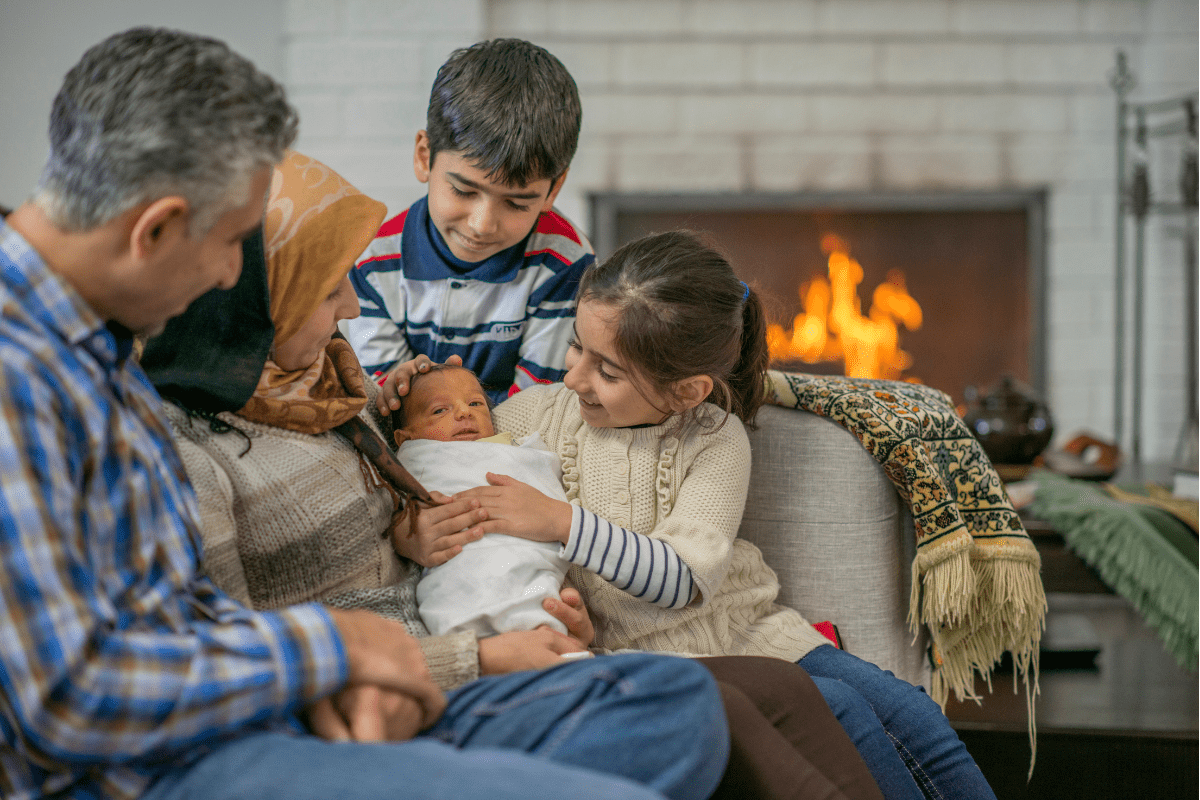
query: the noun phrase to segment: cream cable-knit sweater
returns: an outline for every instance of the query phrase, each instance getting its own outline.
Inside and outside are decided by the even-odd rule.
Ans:
[[[666,610],[624,593],[595,574],[573,566],[569,579],[579,588],[597,630],[594,647],[610,650],[637,649],[706,655],[762,655],[795,661],[827,640],[794,610],[775,604],[780,584],[756,547],[736,536],[745,502],[750,474],[750,446],[742,423],[732,415],[718,432],[709,435],[691,434],[682,441],[664,435],[669,425],[641,428],[591,428],[580,417],[577,395],[561,384],[529,387],[495,408],[496,427],[521,437],[535,431],[562,457],[564,486],[569,500],[624,528],[667,542],[691,569],[702,594],[687,609]],[[724,413],[710,405],[706,409],[719,420]]]
[[[205,419],[190,420],[176,405],[165,403],[179,451],[199,499],[205,570],[219,587],[254,609],[270,609],[313,600],[344,608],[366,608],[404,623],[411,634],[418,637],[434,679],[445,690],[479,677],[477,641],[472,632],[431,638],[418,616],[414,593],[420,567],[397,557],[385,532],[391,517],[393,500],[376,473],[371,490],[367,487],[357,449],[337,433],[310,435],[252,422],[225,412],[219,418],[249,434],[253,446],[242,458],[247,440],[233,432],[215,434]],[[361,416],[377,429],[376,422],[365,409]]]

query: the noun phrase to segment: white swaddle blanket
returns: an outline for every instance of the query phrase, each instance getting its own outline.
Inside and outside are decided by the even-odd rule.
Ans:
[[[513,630],[530,630],[544,624],[566,634],[566,627],[542,608],[544,597],[557,597],[568,566],[558,542],[536,542],[501,534],[489,534],[464,546],[461,553],[440,566],[427,569],[416,589],[420,616],[433,636],[473,629],[481,637]],[[558,454],[549,451],[536,433],[516,445],[492,442],[446,442],[431,440],[407,440],[398,450],[398,459],[425,488],[448,494],[487,484],[486,472],[508,475],[558,499],[567,501],[561,485],[561,464]]]

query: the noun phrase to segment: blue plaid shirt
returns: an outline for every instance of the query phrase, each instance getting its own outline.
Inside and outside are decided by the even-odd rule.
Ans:
[[[198,575],[201,551],[196,500],[172,441],[157,393],[130,355],[131,339],[113,333],[72,289],[50,270],[22,237],[0,221],[0,570],[0,772],[0,797],[25,800],[64,790],[78,798],[132,798],[141,794],[157,774],[249,729],[295,726],[295,710],[342,685],[348,673],[343,647],[328,613],[315,604],[272,613],[250,612]]]

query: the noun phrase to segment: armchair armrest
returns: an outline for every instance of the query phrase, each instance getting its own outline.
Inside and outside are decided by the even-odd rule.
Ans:
[[[749,496],[739,535],[758,546],[779,578],[782,587],[778,602],[796,609],[812,622],[828,619],[837,625],[847,651],[883,668],[912,683],[929,687],[929,666],[925,655],[928,636],[923,631],[915,643],[906,623],[915,539],[911,515],[880,466],[865,450],[856,437],[832,421],[804,411],[765,405],[758,414],[759,430],[749,432],[753,455]]]

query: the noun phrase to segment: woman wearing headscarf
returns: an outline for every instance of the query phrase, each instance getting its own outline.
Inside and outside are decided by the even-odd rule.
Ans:
[[[429,564],[430,554],[420,549],[421,533],[432,524],[464,530],[460,542],[476,537],[477,511],[434,506],[417,512],[417,498],[428,497],[395,460],[384,441],[374,402],[377,387],[363,372],[349,344],[336,335],[337,321],[359,315],[358,301],[348,279],[349,268],[374,235],[386,210],[321,163],[290,152],[273,177],[260,252],[248,241],[242,279],[233,291],[208,294],[147,345],[142,364],[165,398],[179,449],[200,501],[205,569],[216,584],[249,606],[263,609],[313,601],[344,608],[365,608],[402,622],[418,641],[435,682],[447,690],[463,687],[449,699],[475,691],[481,674],[543,668],[586,673],[630,656],[611,656],[566,664],[559,654],[583,649],[577,641],[547,629],[506,633],[480,640],[471,632],[429,637],[416,611],[415,588],[421,568],[403,555]],[[737,686],[741,658],[707,660],[718,677],[733,735],[732,756],[718,795],[745,797],[879,798],[879,794],[857,752],[811,682],[799,686]],[[636,718],[606,725],[598,716],[588,722],[597,745],[593,769],[628,758],[652,762],[631,777],[643,779],[656,770],[680,770],[678,744],[697,737],[678,709],[654,710],[673,690],[664,683],[650,688]],[[586,614],[552,601],[576,637],[591,640]],[[649,737],[636,754],[620,742]],[[438,556],[453,556],[456,546]]]

